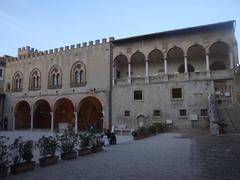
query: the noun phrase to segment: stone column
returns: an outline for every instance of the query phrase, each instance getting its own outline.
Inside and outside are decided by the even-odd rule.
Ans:
[[[51,132],[53,132],[54,128],[54,112],[50,112],[51,116]]]
[[[13,122],[13,127],[12,127],[14,131],[15,129],[15,115],[14,113]]]
[[[31,119],[31,132],[33,129],[33,111],[32,109],[30,113]]]
[[[168,73],[167,64],[167,58],[164,58],[164,74],[166,75]]]
[[[115,85],[115,66],[113,66],[112,69],[112,82],[113,80],[112,84]]]
[[[132,64],[128,63],[128,83],[131,84],[131,65]]]
[[[189,72],[188,71],[188,65],[187,56],[184,56],[184,65],[185,73]]]
[[[146,67],[145,72],[145,82],[149,82],[149,73],[148,64],[148,60],[146,60],[145,63],[145,69]]]
[[[229,52],[230,64],[230,69],[233,69],[233,63],[234,65],[233,60],[233,55],[232,51]]]
[[[74,112],[75,120],[75,132],[79,131],[78,130],[78,121],[77,112]]]
[[[205,56],[206,58],[206,71],[209,71],[209,54],[207,52]]]

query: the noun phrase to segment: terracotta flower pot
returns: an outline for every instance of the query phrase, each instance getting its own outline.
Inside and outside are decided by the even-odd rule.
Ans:
[[[133,136],[133,139],[136,140],[140,140],[142,138],[139,136]]]
[[[92,153],[96,153],[102,151],[103,150],[102,146],[93,146],[91,149]]]
[[[6,177],[8,173],[8,167],[6,166],[0,166],[0,178]]]
[[[62,153],[61,156],[62,161],[63,160],[67,160],[76,159],[77,157],[77,152],[75,151],[67,153]]]
[[[78,155],[81,156],[89,155],[91,153],[91,149],[85,148],[83,149],[78,150]]]
[[[57,164],[58,162],[59,157],[57,156],[53,156],[49,157],[41,158],[39,160],[40,166],[44,167],[47,166]]]
[[[17,164],[15,164],[10,166],[11,174],[15,174],[13,175],[29,171],[32,171],[35,167],[35,161],[31,161],[29,162],[25,162]]]

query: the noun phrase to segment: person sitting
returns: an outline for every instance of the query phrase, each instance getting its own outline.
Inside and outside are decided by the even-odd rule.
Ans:
[[[108,129],[106,133],[106,137],[107,136],[109,140],[109,144],[112,145],[116,145],[116,141],[117,141],[116,137],[114,133],[109,130],[111,129]]]

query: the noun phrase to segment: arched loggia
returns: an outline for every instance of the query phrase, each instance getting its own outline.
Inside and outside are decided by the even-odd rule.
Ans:
[[[99,132],[102,132],[103,128],[103,121],[102,104],[96,97],[90,96],[85,98],[79,103],[78,107],[79,111],[78,118],[78,125],[80,130],[89,130],[91,126],[97,128],[95,129]]]
[[[34,109],[33,116],[33,128],[36,129],[50,129],[51,127],[51,110],[50,105],[46,100],[42,99],[40,99],[34,104],[33,109]]]
[[[74,105],[71,100],[70,100],[66,98],[62,98],[58,100],[57,101],[54,106],[54,124],[55,128],[57,128],[59,127],[59,123],[67,123],[69,124],[69,128],[73,128],[75,124],[74,107]]]
[[[15,107],[15,129],[30,129],[31,127],[31,121],[30,106],[27,101],[21,101],[17,103]]]

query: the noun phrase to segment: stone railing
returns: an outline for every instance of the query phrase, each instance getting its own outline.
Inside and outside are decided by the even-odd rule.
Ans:
[[[128,84],[128,78],[121,78],[119,79],[115,79],[114,82],[116,85],[124,85]]]
[[[205,71],[201,72],[195,72],[183,73],[179,73],[163,75],[164,74],[160,75],[149,76],[149,83],[161,82],[165,81],[185,81],[192,80],[211,79],[225,79],[233,77],[233,70],[229,69],[225,69],[227,70],[208,71],[210,72]],[[145,76],[142,76],[138,77],[132,77],[131,80],[131,84],[147,83],[146,82],[146,78]],[[127,85],[128,83],[128,78],[123,78],[119,79],[114,79],[115,85]]]
[[[143,82],[144,84],[145,80],[145,75],[144,77],[140,76],[142,77],[132,77],[131,81],[134,85],[134,83],[140,83],[138,82],[142,83]]]

